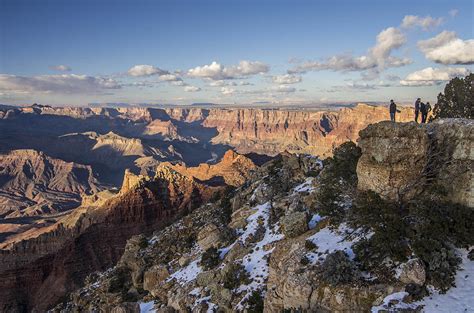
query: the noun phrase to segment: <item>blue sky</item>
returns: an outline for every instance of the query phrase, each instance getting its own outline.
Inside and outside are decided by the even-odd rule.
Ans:
[[[84,105],[91,102],[139,102],[189,104],[195,102],[239,103],[268,102],[291,104],[349,101],[385,101],[391,97],[403,102],[418,96],[433,101],[448,79],[457,76],[462,76],[473,70],[474,57],[473,24],[473,4],[472,0],[456,1],[226,1],[140,1],[72,0],[66,1],[0,0],[0,103],[24,103],[37,102],[59,105],[63,104]]]

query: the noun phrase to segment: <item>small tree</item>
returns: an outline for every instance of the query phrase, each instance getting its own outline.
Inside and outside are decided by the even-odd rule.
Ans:
[[[474,81],[474,72],[463,78],[453,78],[446,86],[443,93],[438,94],[438,99],[433,111],[433,115],[431,119],[432,120],[440,118],[465,118],[474,119],[474,89],[473,85]]]

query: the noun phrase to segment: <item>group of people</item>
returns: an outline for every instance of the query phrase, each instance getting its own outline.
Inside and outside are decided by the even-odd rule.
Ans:
[[[418,119],[420,112],[421,114],[421,123],[426,123],[428,114],[431,110],[432,109],[430,103],[428,102],[425,103],[421,102],[421,98],[417,98],[415,102],[415,115],[414,119],[418,124]],[[395,100],[390,100],[389,111],[390,109],[390,117],[392,122],[396,122],[396,112],[400,113],[400,112],[397,108],[397,106],[394,101]]]

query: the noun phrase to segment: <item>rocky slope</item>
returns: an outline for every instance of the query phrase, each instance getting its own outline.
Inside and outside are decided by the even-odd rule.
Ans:
[[[94,271],[103,270],[115,264],[122,254],[126,240],[137,233],[147,233],[163,227],[202,204],[207,202],[217,193],[223,190],[225,186],[210,186],[189,174],[183,175],[164,163],[156,171],[153,177],[136,175],[130,172],[126,173],[121,190],[117,194],[101,192],[84,201],[83,205],[64,216],[54,223],[42,228],[32,229],[12,237],[0,244],[0,274],[2,278],[0,285],[0,308],[2,312],[22,312],[34,309],[42,311],[58,301],[67,292],[73,290],[81,285],[86,275]],[[255,166],[246,170],[247,176]],[[252,165],[248,160],[245,164]]]
[[[148,236],[139,235],[129,240],[117,266],[88,277],[85,287],[71,294],[69,298],[55,308],[53,312],[90,311],[123,312],[225,311],[270,312],[292,311],[297,312],[428,312],[471,311],[474,307],[468,293],[474,286],[468,276],[474,273],[472,186],[472,176],[459,177],[456,169],[472,165],[473,124],[469,121],[455,120],[426,125],[379,123],[361,132],[361,149],[349,143],[338,149],[334,157],[322,162],[311,156],[285,154],[259,168],[244,185],[216,200],[202,206],[173,224]],[[440,155],[449,159],[438,171],[429,173],[429,181],[422,181],[423,192],[410,194],[410,199],[391,198],[392,193],[378,195],[365,190],[377,188],[384,192],[413,174],[413,168],[405,163],[424,168]],[[430,149],[421,149],[422,153],[413,154],[408,145],[424,146],[425,132],[438,143],[446,142],[453,144]],[[439,185],[445,186],[452,182],[462,190],[459,194],[455,189],[440,193]],[[382,142],[400,157],[391,157],[376,145]],[[393,174],[375,184],[370,177],[384,177],[386,170]]]
[[[94,193],[99,190],[98,183],[93,174],[91,167],[71,162],[65,162],[59,159],[51,158],[43,153],[32,150],[14,150],[7,153],[0,154],[0,216],[7,217],[29,216],[47,213],[54,213],[77,207],[81,201],[81,195]]]

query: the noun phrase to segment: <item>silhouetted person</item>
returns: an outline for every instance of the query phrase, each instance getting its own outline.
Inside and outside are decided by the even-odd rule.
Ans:
[[[419,98],[418,97],[415,103],[415,120],[418,124],[418,118],[420,109],[420,105],[421,99]]]
[[[426,123],[428,113],[431,111],[431,106],[429,102],[428,102],[425,104],[421,102],[420,106],[420,110],[422,115],[422,123]]]
[[[390,118],[392,122],[394,122],[396,121],[396,117],[397,107],[394,101],[395,100],[390,100],[390,104],[389,108],[390,112]]]

